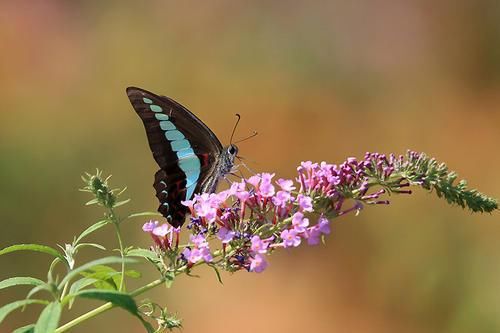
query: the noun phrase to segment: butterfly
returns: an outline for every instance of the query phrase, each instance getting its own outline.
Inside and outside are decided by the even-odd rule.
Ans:
[[[198,118],[186,108],[169,97],[157,95],[146,90],[129,86],[126,90],[129,99],[135,111],[143,121],[151,151],[160,169],[156,172],[153,186],[160,203],[158,210],[172,226],[179,227],[183,225],[188,209],[182,202],[193,198],[194,194],[215,192],[219,180],[233,169],[235,158],[238,152],[238,147],[232,143],[224,148],[214,133]]]

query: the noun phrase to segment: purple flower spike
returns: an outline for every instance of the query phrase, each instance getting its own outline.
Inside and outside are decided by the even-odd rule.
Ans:
[[[280,237],[282,238],[283,242],[283,247],[287,248],[290,247],[295,247],[299,246],[301,242],[301,238],[300,238],[295,230],[291,229],[292,230],[283,230],[281,233]]]
[[[250,266],[249,270],[252,272],[260,273],[264,271],[266,268],[268,264],[267,263],[264,256],[260,254],[256,254],[253,258],[250,259]]]
[[[304,162],[297,168],[298,173],[295,180],[285,179],[272,180],[276,175],[269,173],[261,173],[231,184],[230,189],[217,193],[196,194],[192,200],[182,202],[184,206],[189,207],[192,215],[186,228],[190,235],[190,241],[178,259],[173,254],[178,255],[179,229],[174,229],[166,224],[161,225],[156,221],[149,221],[141,228],[150,235],[155,243],[155,248],[168,259],[181,260],[189,269],[196,263],[211,262],[218,267],[232,272],[243,269],[253,272],[263,272],[267,266],[265,254],[271,253],[281,247],[286,248],[296,247],[306,242],[310,245],[320,244],[323,237],[331,233],[331,222],[327,217],[338,218],[348,213],[359,213],[365,205],[389,204],[383,197],[387,193],[411,193],[407,187],[417,185],[429,184],[431,176],[420,170],[422,166],[434,165],[434,160],[427,159],[423,154],[408,152],[407,157],[374,153],[367,153],[361,160],[351,157],[339,164]],[[475,211],[492,211],[494,203],[481,199],[483,205],[491,204],[485,208],[479,207]],[[218,241],[219,250],[212,252],[208,243],[213,244]],[[311,213],[320,215],[317,222],[312,226]],[[458,204],[468,204],[457,200]]]

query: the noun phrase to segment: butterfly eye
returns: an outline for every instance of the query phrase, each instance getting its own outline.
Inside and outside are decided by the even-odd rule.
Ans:
[[[229,154],[233,155],[236,154],[236,148],[232,145],[228,147],[228,150]]]

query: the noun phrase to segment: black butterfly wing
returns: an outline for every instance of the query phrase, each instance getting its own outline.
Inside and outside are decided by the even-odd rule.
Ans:
[[[155,176],[154,188],[156,189],[156,195],[160,201],[159,211],[176,227],[183,224],[187,209],[180,201],[192,199],[193,194],[199,192],[203,180],[210,175],[212,167],[223,149],[221,143],[210,129],[192,113],[180,104],[165,96],[160,96],[139,88],[129,87],[127,93],[132,105],[144,124],[150,147],[154,158],[160,167]]]

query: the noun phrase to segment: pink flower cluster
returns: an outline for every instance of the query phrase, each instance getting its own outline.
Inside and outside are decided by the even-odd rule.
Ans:
[[[267,266],[266,255],[278,248],[290,248],[297,247],[305,241],[310,245],[319,244],[322,238],[330,233],[330,218],[342,215],[353,210],[358,211],[363,207],[363,203],[374,204],[389,203],[377,199],[386,191],[382,189],[373,193],[368,193],[370,186],[369,180],[374,178],[391,184],[396,189],[407,186],[400,177],[396,179],[391,178],[395,168],[403,168],[405,163],[402,157],[397,158],[392,155],[388,158],[384,155],[376,153],[367,153],[362,161],[350,158],[340,165],[322,163],[302,162],[297,169],[298,175],[295,181],[288,179],[273,180],[275,174],[265,173],[257,174],[232,184],[229,189],[216,193],[196,194],[193,199],[182,203],[189,208],[191,214],[190,221],[187,226],[191,233],[189,243],[180,255],[180,259],[192,266],[200,261],[213,262],[213,257],[208,240],[215,239],[219,241],[224,260],[218,261],[226,270],[233,271],[244,269],[254,272],[262,272]],[[172,250],[173,235],[178,235],[178,230],[164,224],[159,227],[158,222],[149,222],[144,225],[143,230],[150,233],[154,241],[162,250]],[[346,209],[342,208],[347,199],[354,199],[354,205]],[[418,158],[417,154],[408,153],[410,157]],[[402,194],[410,191],[397,190]]]

